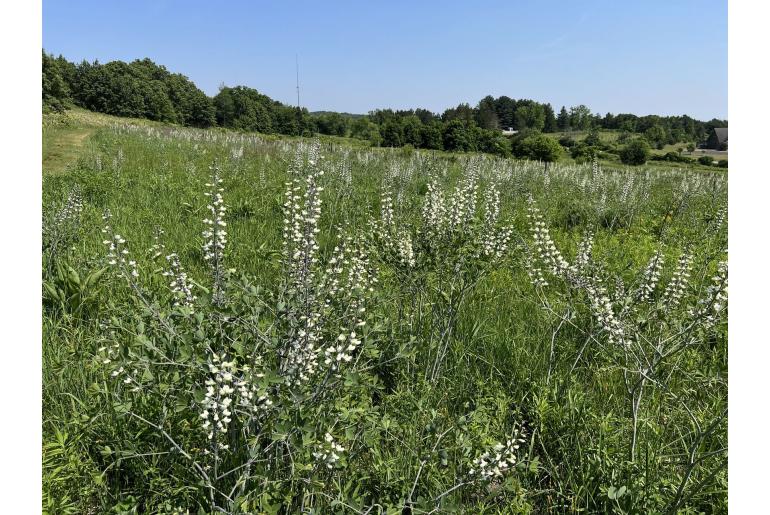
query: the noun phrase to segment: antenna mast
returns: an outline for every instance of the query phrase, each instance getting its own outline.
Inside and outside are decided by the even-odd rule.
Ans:
[[[296,79],[297,101],[297,107],[299,110],[300,106],[300,97],[299,78],[298,57],[297,53],[296,55],[295,53],[296,74]]]

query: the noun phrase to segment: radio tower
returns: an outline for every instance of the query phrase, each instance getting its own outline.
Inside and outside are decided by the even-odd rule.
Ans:
[[[298,110],[300,107],[300,97],[299,78],[298,57],[297,53],[296,55],[295,53],[296,74],[296,80],[297,100],[297,104]]]

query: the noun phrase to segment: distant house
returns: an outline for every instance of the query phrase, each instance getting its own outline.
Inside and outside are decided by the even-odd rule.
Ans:
[[[514,135],[518,133],[518,131],[513,129],[512,127],[507,127],[503,129],[502,132],[504,136],[510,136]]]
[[[712,132],[709,136],[705,146],[710,149],[719,150],[726,150],[728,142],[728,128],[714,128]]]

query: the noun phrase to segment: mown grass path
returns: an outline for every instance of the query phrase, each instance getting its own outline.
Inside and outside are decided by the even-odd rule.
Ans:
[[[78,127],[74,128],[58,128],[43,132],[43,136],[42,169],[43,173],[59,173],[65,171],[68,165],[76,161],[84,147],[87,140],[91,136],[95,129],[90,127]]]

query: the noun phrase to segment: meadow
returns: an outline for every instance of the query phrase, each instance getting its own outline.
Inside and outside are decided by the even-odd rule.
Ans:
[[[207,130],[81,114],[45,116],[43,175],[43,509],[45,513],[406,513],[726,513],[727,505],[727,171],[720,170],[544,163],[483,155],[350,146],[341,140],[274,137],[217,129]]]

